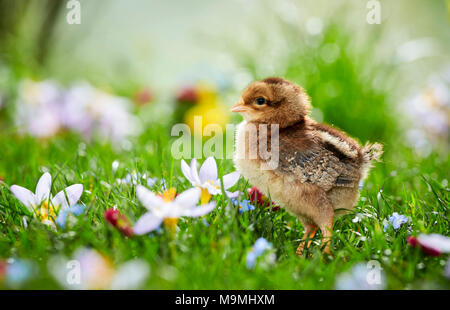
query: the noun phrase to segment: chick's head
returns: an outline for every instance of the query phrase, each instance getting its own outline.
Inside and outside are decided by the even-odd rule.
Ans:
[[[286,127],[301,121],[310,113],[310,101],[308,96],[304,90],[299,86],[284,79],[280,78],[267,78],[263,80],[251,83],[244,91],[238,103],[233,106],[231,111],[241,113],[245,120],[249,122],[253,122],[271,124],[278,124],[281,128]]]

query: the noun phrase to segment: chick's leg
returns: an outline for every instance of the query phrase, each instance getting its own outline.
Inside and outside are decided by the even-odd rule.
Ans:
[[[305,244],[308,249],[312,241],[312,239],[315,235],[317,231],[318,227],[315,225],[311,223],[305,222],[307,221],[302,221],[303,224],[305,228],[305,233],[303,239],[301,240],[299,245],[296,251],[297,256],[301,256],[304,250]]]
[[[322,195],[318,200],[316,206],[318,211],[313,219],[320,229],[322,234],[324,247],[323,252],[330,255],[330,242],[332,234],[333,221],[334,215],[334,210],[333,206],[326,196]]]
[[[332,232],[332,219],[331,219],[328,225],[321,225],[320,228],[322,233],[323,239],[323,243],[325,246],[323,250],[324,253],[329,254],[330,254],[330,243]]]

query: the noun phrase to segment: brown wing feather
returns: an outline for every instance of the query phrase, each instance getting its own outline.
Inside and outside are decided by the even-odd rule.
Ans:
[[[359,177],[359,171],[357,165],[350,159],[345,158],[340,154],[321,145],[315,145],[302,150],[296,150],[289,144],[280,142],[280,160],[279,171],[283,173],[292,173],[303,183],[312,183],[322,188],[327,191],[336,186],[341,187],[354,187],[358,185]]]

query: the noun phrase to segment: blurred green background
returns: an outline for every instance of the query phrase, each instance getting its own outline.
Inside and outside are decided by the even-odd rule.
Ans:
[[[150,87],[156,98],[151,116],[164,122],[171,121],[161,117],[176,108],[169,104],[180,85],[202,80],[225,86],[220,94],[226,106],[235,103],[241,91],[252,80],[272,76],[283,76],[305,87],[312,99],[315,118],[334,124],[363,140],[380,140],[388,142],[390,138],[403,134],[402,141],[424,139],[427,150],[417,151],[427,154],[440,143],[447,143],[449,107],[448,97],[449,55],[448,1],[381,1],[381,24],[369,24],[366,19],[369,10],[366,6],[369,1],[200,1],[104,1],[81,1],[81,24],[68,24],[66,17],[70,9],[66,7],[67,1],[48,0],[40,1],[1,0],[0,5],[0,88],[3,100],[3,110],[14,103],[15,90],[18,82],[26,77],[36,80],[52,79],[66,85],[81,80],[120,95],[131,97],[140,87]],[[424,128],[422,134],[408,129],[420,129],[422,118],[428,117],[426,109],[414,108],[411,97],[444,84],[444,94],[437,99],[440,111],[446,115],[447,128],[435,131]],[[8,117],[2,117],[3,126]]]

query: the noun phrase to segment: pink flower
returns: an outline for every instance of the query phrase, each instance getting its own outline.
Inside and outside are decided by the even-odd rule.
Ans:
[[[107,209],[109,210],[105,211],[104,216],[107,222],[108,222],[115,227],[120,231],[126,236],[130,237],[134,235],[134,232],[129,220],[128,219],[125,215],[121,214],[117,209]]]
[[[410,236],[407,238],[407,242],[413,247],[419,246],[424,252],[432,256],[438,256],[444,253],[450,253],[450,238],[439,234],[420,234],[418,237]]]

